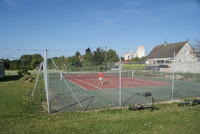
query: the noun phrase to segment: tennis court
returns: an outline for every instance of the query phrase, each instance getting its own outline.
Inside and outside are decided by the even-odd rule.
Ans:
[[[121,100],[121,107],[128,106],[136,104],[151,103],[152,96],[156,102],[161,101],[167,100],[171,99],[172,95],[172,84],[170,79],[162,79],[154,77],[144,77],[133,75],[129,72],[127,73],[123,72],[120,78],[118,74],[114,73],[110,74],[111,73],[104,73],[104,85],[98,85],[98,72],[93,73],[79,72],[75,72],[67,74],[63,74],[64,80],[60,80],[60,72],[56,73],[49,73],[49,77],[50,105],[52,112],[63,112],[68,111],[66,112],[80,111],[94,109],[109,107],[118,107]],[[184,81],[176,80],[174,84],[173,97],[175,99],[185,98],[192,97],[200,96],[200,89],[199,91],[200,83],[198,82],[188,82]],[[152,93],[151,97],[139,96],[135,94],[142,94],[146,92]],[[120,92],[120,80],[121,78],[121,93]],[[79,103],[75,100],[78,99]],[[121,99],[118,97],[121,95]]]
[[[65,74],[63,77],[70,80],[72,82],[76,84],[86,90],[95,90],[110,89],[114,89],[119,88],[119,76],[118,76],[115,74],[104,74],[104,80],[103,78],[104,84],[102,85],[98,84],[98,74],[88,74],[82,73],[78,74],[72,73],[74,74]],[[121,83],[121,88],[129,88],[142,87],[151,86],[166,85],[170,85],[171,83],[160,81],[144,79],[140,78],[136,78],[132,77],[122,76],[120,81],[122,84]]]

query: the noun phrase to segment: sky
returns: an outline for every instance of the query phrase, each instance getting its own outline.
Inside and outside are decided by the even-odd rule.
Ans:
[[[39,53],[43,55],[46,48],[54,56],[68,56],[73,55],[77,50],[84,54],[85,49],[89,47],[93,51],[98,47],[112,49],[119,51],[123,51],[122,54],[131,50],[136,51],[137,46],[141,45],[145,47],[146,55],[157,45],[160,45],[167,41],[167,43],[172,43],[189,40],[192,45],[196,39],[200,39],[200,0],[0,0],[0,58],[16,59],[25,54],[32,54]]]

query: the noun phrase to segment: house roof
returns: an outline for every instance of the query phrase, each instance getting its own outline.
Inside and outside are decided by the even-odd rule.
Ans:
[[[170,58],[174,57],[174,51],[176,55],[181,49],[188,41],[184,41],[182,42],[167,44],[167,43],[154,47],[154,48],[149,54],[147,57],[147,59],[160,58]]]

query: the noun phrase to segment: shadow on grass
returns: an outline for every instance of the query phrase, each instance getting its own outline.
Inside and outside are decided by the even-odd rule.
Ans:
[[[22,75],[23,76],[15,75],[11,75],[9,76],[5,76],[5,77],[0,79],[0,82],[10,81],[14,81],[18,80],[24,76]]]
[[[86,111],[90,105],[93,100],[95,96],[91,96],[92,97],[86,98],[87,99],[81,100],[79,102],[84,102],[84,101],[90,100],[87,106],[86,106],[86,108],[83,108]],[[76,102],[77,103],[71,104],[67,106],[58,110],[53,111],[53,113],[59,112],[63,110],[73,106],[78,105],[80,103]],[[91,99],[91,100],[90,99]]]

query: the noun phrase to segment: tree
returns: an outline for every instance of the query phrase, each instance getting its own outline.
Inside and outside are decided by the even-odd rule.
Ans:
[[[34,54],[32,55],[22,55],[20,58],[20,68],[18,69],[24,69],[28,70],[33,69],[37,66],[35,65],[38,64],[43,61],[43,59],[41,55],[39,54]],[[34,61],[34,62],[31,61],[35,60]]]
[[[72,57],[68,57],[67,60],[67,62],[71,65],[69,66],[81,67],[81,63],[79,57],[73,56]]]
[[[86,62],[92,62],[93,58],[94,55],[91,53],[85,53],[87,54],[83,55],[83,61]]]
[[[4,63],[4,68],[9,69],[10,65],[10,62],[12,62],[8,59],[1,59]]]
[[[89,47],[84,51],[86,51],[86,55],[87,54],[91,53],[91,49]]]
[[[200,40],[196,40],[194,46],[192,46],[193,50],[193,52],[192,52],[196,57],[200,57]]]
[[[78,50],[75,54],[75,57],[80,57],[81,55],[81,54]]]
[[[39,65],[41,62],[39,60],[35,59],[34,58],[31,62],[31,69],[36,69],[34,68],[39,67]]]
[[[10,68],[8,69],[12,69],[15,70],[19,69],[20,64],[20,60],[14,60],[10,62]]]
[[[38,61],[39,63],[43,61],[43,59],[41,55],[39,54],[33,54],[32,57],[32,59],[34,59]]]
[[[95,64],[98,65],[102,64],[105,60],[105,53],[106,53],[103,49],[99,48],[97,48],[96,51],[93,52],[94,56],[93,58],[93,62],[97,63]]]
[[[140,57],[142,58],[136,57],[130,60],[133,61],[137,63],[144,63],[145,61],[145,57]]]
[[[114,62],[118,61],[118,56],[115,50],[111,49],[109,49],[107,53],[107,58],[108,62]]]

